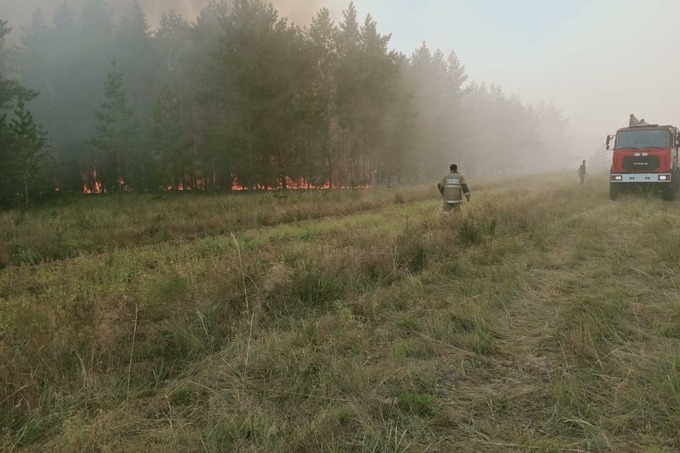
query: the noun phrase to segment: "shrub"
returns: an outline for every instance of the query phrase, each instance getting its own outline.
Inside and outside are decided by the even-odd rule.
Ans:
[[[403,392],[398,395],[397,400],[399,407],[404,410],[419,416],[432,416],[436,414],[437,410],[434,396],[427,394],[420,394],[409,392]]]
[[[23,248],[14,255],[13,260],[14,264],[23,265],[36,265],[42,262],[43,258],[41,253],[31,248]]]

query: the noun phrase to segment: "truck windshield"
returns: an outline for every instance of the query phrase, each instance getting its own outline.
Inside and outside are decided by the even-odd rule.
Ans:
[[[628,149],[651,148],[670,148],[670,133],[666,130],[638,130],[634,131],[628,130],[630,131],[619,131],[616,138],[616,144],[615,149]]]

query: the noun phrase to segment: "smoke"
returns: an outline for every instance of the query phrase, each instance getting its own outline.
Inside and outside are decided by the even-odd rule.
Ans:
[[[85,0],[3,0],[3,3],[10,2],[0,9],[0,18],[9,21],[15,32],[30,21],[33,11],[40,8],[46,21],[50,24],[55,7],[66,2],[78,15]],[[152,27],[156,25],[163,13],[173,10],[191,22],[197,17],[201,10],[208,4],[210,0],[138,0],[147,16],[147,20]],[[330,0],[273,0],[271,2],[282,17],[286,17],[293,22],[300,24],[307,24],[318,10],[325,6],[337,13],[337,7],[333,7]],[[135,0],[106,0],[109,9],[115,13],[120,13]]]
[[[160,18],[163,13],[172,9],[184,17],[191,21],[199,14],[200,10],[208,4],[208,0],[141,0],[141,4],[151,23],[155,23]],[[282,17],[285,17],[296,23],[307,23],[324,4],[331,2],[320,0],[276,0],[271,2]],[[126,3],[128,0],[112,0],[116,3]]]

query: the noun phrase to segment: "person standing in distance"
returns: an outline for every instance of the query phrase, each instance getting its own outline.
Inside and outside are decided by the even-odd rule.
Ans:
[[[587,175],[586,164],[586,160],[583,160],[582,163],[579,168],[578,172],[580,180],[580,185],[582,185],[585,181],[585,179]]]
[[[463,175],[458,172],[458,168],[456,164],[450,164],[450,173],[443,178],[437,185],[439,191],[443,198],[443,213],[460,212],[461,206],[463,202],[463,197],[464,195],[469,203],[470,199],[470,191]]]

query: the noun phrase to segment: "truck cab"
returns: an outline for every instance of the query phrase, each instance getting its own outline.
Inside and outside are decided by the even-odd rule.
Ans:
[[[644,123],[617,130],[616,134],[607,137],[606,148],[610,149],[611,141],[614,140],[612,163],[610,174],[610,198],[615,201],[623,191],[630,190],[644,190],[662,193],[665,200],[674,200],[680,186],[680,174],[678,158],[678,150],[680,135],[678,128],[668,125],[648,124]]]

